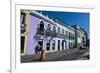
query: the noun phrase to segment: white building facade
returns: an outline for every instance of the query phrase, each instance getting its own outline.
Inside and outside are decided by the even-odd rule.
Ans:
[[[24,32],[22,33],[21,31],[21,34],[25,34],[27,32],[27,38],[23,36],[21,36],[21,46],[24,46],[20,48],[22,49],[20,50],[24,50],[23,53],[23,54],[25,53],[27,55],[31,54],[35,54],[35,47],[39,44],[41,49],[44,49],[46,53],[51,52],[53,52],[61,50],[65,50],[73,48],[75,44],[75,38],[78,36],[75,36],[75,29],[70,26],[67,26],[67,25],[63,23],[58,23],[62,21],[59,21],[59,19],[51,19],[44,15],[36,11],[34,11],[22,10],[21,13],[25,13],[23,14],[28,16],[28,18],[25,18],[27,16],[24,16],[24,19],[26,22],[27,20],[26,28],[28,29],[28,33],[26,29],[26,32]],[[23,19],[21,19],[22,20],[23,22]],[[28,11],[28,15],[27,13]],[[82,36],[84,36],[83,34]],[[23,41],[22,39],[23,37]]]

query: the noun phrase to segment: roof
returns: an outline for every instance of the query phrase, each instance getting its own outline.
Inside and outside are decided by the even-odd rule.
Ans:
[[[84,29],[75,24],[76,25],[70,26],[73,28],[78,30],[79,31],[84,34]]]
[[[48,22],[49,22],[55,25],[58,24],[63,26],[73,31],[75,30],[71,27],[67,25],[69,24],[67,24],[62,20],[61,19],[56,17],[54,18],[53,19],[53,20],[46,16],[36,11],[31,11],[31,15],[33,15],[45,20]]]
[[[52,24],[56,25],[56,23],[51,19],[46,16],[45,16],[42,14],[36,11],[31,11],[31,13],[29,14],[39,17],[41,19],[42,19]]]
[[[61,19],[56,17],[57,18],[53,18],[54,21],[63,26],[74,31],[74,30],[71,26],[67,26],[69,25],[62,20]]]

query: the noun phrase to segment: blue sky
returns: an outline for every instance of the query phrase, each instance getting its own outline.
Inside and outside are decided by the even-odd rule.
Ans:
[[[72,25],[76,24],[82,28],[84,28],[87,32],[89,35],[89,27],[90,21],[89,23],[90,18],[90,14],[89,13],[75,12],[63,12],[49,11],[43,11],[41,12],[45,15],[48,15],[49,18],[55,18],[56,17],[65,22],[66,24],[71,26]]]

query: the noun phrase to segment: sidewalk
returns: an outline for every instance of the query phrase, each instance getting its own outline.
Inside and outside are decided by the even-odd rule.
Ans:
[[[72,48],[74,49],[62,50],[48,53],[46,53],[46,58],[47,56],[46,61],[51,61],[56,58],[58,58],[65,55],[77,52],[80,50],[76,48]],[[40,55],[39,54],[37,55],[31,55],[21,56],[21,61],[22,63],[29,62],[39,62],[39,59]]]

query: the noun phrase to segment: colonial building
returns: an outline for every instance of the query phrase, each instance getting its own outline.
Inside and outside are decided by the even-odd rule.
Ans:
[[[40,47],[40,48],[44,49],[46,53],[51,52],[62,50],[73,48],[74,45],[76,44],[76,45],[83,42],[83,37],[85,41],[86,41],[84,37],[85,37],[84,34],[84,32],[77,29],[76,28],[76,27],[67,26],[67,25],[58,19],[57,18],[51,19],[49,17],[42,14],[36,11],[22,10],[21,11],[21,55],[25,55],[26,53],[26,55],[35,54],[35,48],[39,43]],[[81,35],[81,39],[80,37]]]
[[[87,36],[87,32],[83,29],[78,26],[79,25],[74,25],[72,26],[75,30],[75,46],[77,47],[82,46],[86,46]]]

